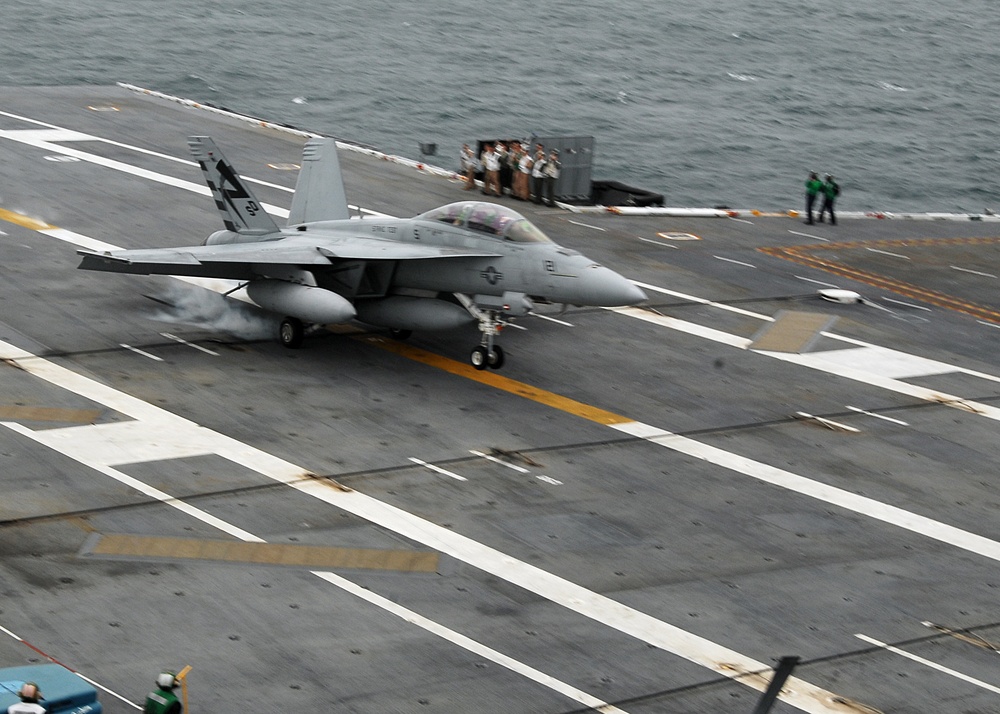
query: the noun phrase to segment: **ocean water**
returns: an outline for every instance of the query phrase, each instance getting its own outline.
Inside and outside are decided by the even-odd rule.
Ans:
[[[513,0],[482,3],[454,0],[392,1],[236,0],[5,0],[0,30],[0,85],[134,84],[368,144],[416,159],[421,141],[438,144],[437,164],[455,169],[460,143],[482,138],[556,133],[596,137],[594,178],[614,179],[666,194],[667,205],[783,209],[799,207],[808,170],[836,174],[842,186],[840,210],[980,212],[1000,208],[1000,132],[996,123],[1000,102],[1000,5],[994,0],[740,0],[645,1]]]

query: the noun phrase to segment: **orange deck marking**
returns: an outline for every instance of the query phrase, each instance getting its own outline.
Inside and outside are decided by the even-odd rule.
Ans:
[[[925,239],[897,239],[869,242],[861,241],[785,247],[767,247],[757,249],[763,253],[819,269],[937,306],[959,312],[987,321],[1000,323],[1000,311],[940,292],[868,271],[848,266],[822,257],[822,251],[832,251],[865,248],[914,247],[946,245],[977,245],[999,243],[1000,238],[988,237],[981,238]]]
[[[596,407],[502,376],[492,371],[478,370],[470,365],[408,345],[392,339],[376,336],[358,338],[367,343],[410,359],[442,370],[522,397],[598,423],[606,425],[626,423],[634,421],[633,419]]]

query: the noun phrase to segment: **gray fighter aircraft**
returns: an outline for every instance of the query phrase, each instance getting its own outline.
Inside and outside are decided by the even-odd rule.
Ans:
[[[501,368],[505,355],[494,339],[510,317],[526,315],[536,303],[599,306],[632,305],[647,299],[644,293],[621,275],[555,243],[522,215],[501,205],[475,201],[456,202],[408,219],[382,218],[351,219],[334,140],[318,139],[307,141],[286,228],[277,226],[209,137],[191,137],[188,144],[203,171],[225,225],[198,246],[94,252],[82,251],[81,269],[138,274],[161,274],[241,280],[249,298],[261,308],[282,315],[278,336],[283,346],[300,347],[307,325],[357,321],[387,328],[396,338],[405,339],[414,330],[443,330],[477,322],[483,339],[471,352],[470,361],[477,369]]]

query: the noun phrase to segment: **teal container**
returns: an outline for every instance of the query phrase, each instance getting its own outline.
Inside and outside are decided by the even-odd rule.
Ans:
[[[101,714],[102,706],[97,700],[97,692],[95,688],[80,677],[64,667],[54,664],[44,664],[0,669],[0,712],[5,712],[8,706],[19,701],[18,691],[25,682],[33,682],[37,684],[43,697],[39,703],[51,714]]]

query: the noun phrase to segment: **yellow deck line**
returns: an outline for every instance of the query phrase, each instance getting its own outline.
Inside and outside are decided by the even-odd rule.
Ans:
[[[36,231],[53,229],[54,227],[44,222],[25,215],[0,208],[0,220],[15,224]]]
[[[627,417],[562,396],[500,375],[492,371],[478,370],[470,365],[388,338],[377,336],[367,336],[359,339],[366,343],[407,358],[486,385],[557,409],[603,425],[630,423],[635,420]]]
[[[362,549],[292,544],[277,544],[185,538],[145,536],[122,534],[108,534],[101,536],[89,551],[90,554],[113,557],[164,558],[175,560],[185,559],[280,565],[310,568],[341,568],[386,570],[408,572],[436,572],[440,556],[436,552],[405,550]]]
[[[21,406],[17,405],[0,405],[0,419],[16,419],[30,421],[87,423],[93,423],[101,416],[101,411],[94,409],[77,409]]]

